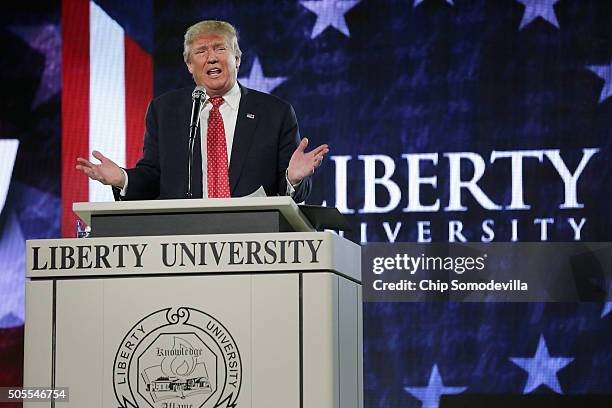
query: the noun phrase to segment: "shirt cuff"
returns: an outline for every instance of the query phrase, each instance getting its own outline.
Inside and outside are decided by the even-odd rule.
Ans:
[[[296,187],[297,187],[301,184],[302,180],[301,180],[297,183],[293,185],[292,184],[289,180],[288,177],[288,168],[285,173],[287,189],[286,191],[286,195],[289,196],[293,197],[296,191]]]
[[[125,181],[123,189],[120,190],[120,195],[121,197],[125,197],[127,193],[128,183],[128,176],[126,171],[122,168],[121,169],[124,175],[124,179]]]

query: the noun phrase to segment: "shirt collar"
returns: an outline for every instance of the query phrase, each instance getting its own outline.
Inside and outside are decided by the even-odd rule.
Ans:
[[[234,110],[237,110],[240,102],[241,92],[237,80],[233,86],[224,96],[223,94],[224,103]],[[210,98],[205,101],[208,103]]]

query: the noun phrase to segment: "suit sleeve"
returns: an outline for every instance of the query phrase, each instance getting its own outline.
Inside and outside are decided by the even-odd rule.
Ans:
[[[279,156],[277,172],[278,188],[279,195],[284,195],[287,190],[287,183],[285,173],[288,167],[291,156],[299,144],[301,139],[299,134],[299,130],[295,113],[291,105],[288,105],[284,115],[279,144]],[[298,203],[304,201],[310,193],[311,189],[311,176],[304,178],[296,188],[293,198]]]
[[[157,118],[154,100],[149,105],[146,115],[146,126],[144,138],[143,156],[132,169],[126,169],[129,181],[126,196],[121,197],[118,189],[113,189],[115,200],[140,200],[155,199],[159,197],[160,174],[159,144]]]

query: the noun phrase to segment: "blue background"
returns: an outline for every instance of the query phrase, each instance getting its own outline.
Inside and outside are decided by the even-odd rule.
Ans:
[[[559,0],[552,9],[559,27],[554,25],[546,1],[426,0],[415,6],[413,0],[357,1],[343,16],[349,34],[331,25],[313,37],[313,29],[319,16],[297,1],[221,1],[141,2],[102,1],[98,2],[154,59],[154,95],[193,83],[182,61],[182,37],[186,27],[201,19],[227,19],[239,28],[243,53],[239,78],[249,77],[257,56],[265,77],[287,78],[270,92],[292,103],[296,111],[302,136],[308,136],[315,145],[329,142],[333,156],[351,156],[347,180],[349,218],[355,230],[345,236],[359,243],[360,223],[367,223],[367,241],[387,241],[382,223],[403,223],[397,241],[416,241],[416,221],[430,220],[433,241],[448,241],[448,220],[462,220],[467,240],[480,240],[482,220],[495,220],[496,240],[510,241],[510,219],[518,219],[520,241],[541,240],[534,218],[554,218],[547,238],[554,242],[574,239],[567,217],[587,218],[581,237],[586,241],[610,241],[610,198],[612,194],[609,159],[612,146],[612,98],[599,99],[608,82],[587,67],[612,65],[612,2],[605,0]],[[542,335],[551,355],[574,359],[556,374],[563,394],[610,394],[612,329],[610,306],[600,302],[577,304],[435,304],[365,303],[364,308],[364,387],[366,407],[418,407],[423,403],[404,387],[426,387],[435,363],[446,387],[467,387],[464,393],[522,394],[529,375],[509,358],[533,356]],[[15,273],[12,283],[0,288],[1,302],[22,302],[23,271],[15,272],[14,259],[22,259],[24,239],[57,237],[60,233],[61,76],[44,71],[48,61],[61,65],[61,48],[51,43],[45,48],[27,35],[23,28],[50,26],[60,29],[60,2],[32,2],[22,5],[0,5],[3,86],[0,91],[0,138],[19,138],[20,146],[6,204],[0,216],[0,273]],[[488,167],[479,185],[496,204],[509,204],[511,197],[511,173],[508,159],[488,164],[492,150],[558,149],[571,171],[580,162],[583,147],[601,149],[584,170],[577,187],[581,209],[560,209],[564,187],[550,162],[524,161],[524,193],[531,210],[495,211],[485,210],[467,193],[462,197],[468,211],[446,213],[442,208],[448,204],[448,163],[444,152],[475,152],[482,156]],[[393,178],[403,195],[397,209],[383,213],[358,213],[364,202],[364,167],[358,155],[387,155],[397,165]],[[441,211],[422,213],[402,213],[407,201],[407,165],[401,154],[439,152],[438,165],[424,164],[422,174],[438,176],[437,190],[424,185],[421,201],[429,205],[440,197]],[[20,383],[23,322],[13,313],[0,317],[0,386]],[[334,160],[329,159],[316,174],[309,204],[336,203]],[[546,14],[520,27],[529,6]],[[390,200],[386,188],[377,186],[376,203],[382,207]],[[553,393],[550,386],[540,385],[535,393]],[[462,175],[469,179],[472,169],[462,167]]]

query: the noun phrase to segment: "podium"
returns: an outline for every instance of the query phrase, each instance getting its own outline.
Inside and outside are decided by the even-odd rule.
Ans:
[[[69,402],[61,402],[60,407],[148,407],[163,408],[210,407],[281,408],[354,408],[363,406],[362,341],[360,246],[330,232],[316,232],[290,197],[154,201],[74,204],[74,211],[92,227],[92,237],[77,239],[32,240],[27,242],[27,270],[24,386],[69,387]],[[24,407],[55,406],[55,403],[25,403]]]

